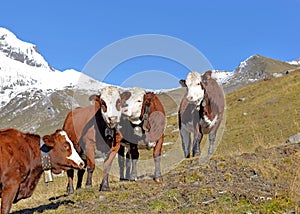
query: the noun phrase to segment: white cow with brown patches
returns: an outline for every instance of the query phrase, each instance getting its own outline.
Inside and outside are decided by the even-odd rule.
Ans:
[[[208,155],[212,155],[214,150],[214,143],[217,131],[222,120],[225,104],[225,100],[223,91],[214,78],[211,78],[212,72],[208,71],[202,75],[197,72],[189,72],[185,80],[181,80],[180,83],[182,86],[187,88],[187,92],[184,96],[181,102],[178,116],[179,120],[179,125],[182,142],[182,149],[183,147],[185,157],[190,157],[191,141],[191,132],[194,136],[192,147],[193,156],[196,156],[200,155],[200,144],[204,134],[209,134],[209,148]]]
[[[123,113],[120,124],[121,125],[120,132],[123,135],[122,144],[119,151],[119,155],[120,179],[131,180],[137,180],[137,161],[139,157],[139,149],[146,148],[148,149],[153,148],[153,156],[155,165],[154,178],[155,182],[162,182],[162,178],[160,166],[161,151],[164,138],[164,131],[166,123],[165,111],[162,104],[156,95],[152,92],[147,92],[141,88],[132,88],[128,90],[131,95],[126,101],[122,111]],[[126,172],[124,177],[124,159],[126,156]],[[125,150],[124,145],[128,146],[129,149],[125,157]]]

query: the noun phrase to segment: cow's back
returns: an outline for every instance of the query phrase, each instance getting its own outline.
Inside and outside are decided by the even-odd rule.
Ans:
[[[84,129],[88,122],[92,120],[96,113],[97,109],[95,109],[95,106],[86,106],[88,107],[81,108],[77,108],[69,112],[66,118],[63,126],[63,130],[66,131],[70,139],[74,144],[76,148],[76,150],[79,144],[79,140],[82,134],[83,129]]]

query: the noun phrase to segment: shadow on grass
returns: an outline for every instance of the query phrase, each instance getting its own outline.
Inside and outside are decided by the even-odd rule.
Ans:
[[[12,214],[27,214],[40,213],[44,212],[48,210],[54,210],[58,209],[59,206],[64,205],[74,205],[75,203],[74,201],[67,199],[59,201],[48,203],[50,204],[41,205],[37,207],[26,209],[21,210],[13,212]],[[61,195],[63,196],[52,198],[48,199],[51,201],[52,201],[59,198],[63,197],[66,195]]]

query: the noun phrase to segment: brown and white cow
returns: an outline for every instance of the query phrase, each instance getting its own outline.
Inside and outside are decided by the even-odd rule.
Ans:
[[[123,137],[119,152],[119,156],[118,160],[120,169],[120,180],[137,180],[137,161],[139,157],[139,148],[146,148],[148,149],[153,148],[153,156],[155,165],[154,180],[157,182],[162,182],[162,178],[160,165],[161,153],[164,137],[164,131],[166,123],[165,111],[162,104],[156,95],[150,91],[146,93],[144,89],[138,88],[129,89],[131,96],[126,101],[122,109],[123,115],[120,125],[121,126],[120,131]],[[129,151],[125,154],[125,146],[129,146]],[[124,157],[125,159],[126,172],[124,177]]]
[[[94,95],[89,98],[94,101],[94,105],[89,106],[82,108],[77,108],[68,113],[63,126],[63,130],[65,130],[70,138],[74,143],[77,150],[86,161],[88,176],[87,174],[86,186],[92,186],[92,177],[95,167],[95,151],[99,151],[105,154],[106,156],[104,163],[102,182],[100,186],[100,191],[109,191],[108,176],[112,162],[119,149],[120,145],[121,137],[116,128],[120,121],[121,113],[121,106],[129,95],[129,93],[125,92],[121,94],[118,88],[113,86],[109,86],[102,89],[99,95]],[[67,171],[68,177],[68,183],[67,190],[68,194],[72,194],[74,191],[73,184],[74,170]],[[85,170],[79,170],[78,175],[77,188],[81,188],[82,180]]]
[[[179,110],[179,125],[183,151],[185,157],[190,157],[191,143],[191,133],[195,134],[194,135],[192,150],[193,157],[200,155],[200,144],[204,134],[209,134],[209,145],[208,156],[212,155],[214,151],[214,143],[216,136],[216,134],[222,120],[225,104],[225,100],[223,91],[214,78],[211,78],[212,72],[207,70],[202,76],[196,72],[189,72],[185,80],[181,80],[180,83],[182,86],[187,87],[187,92],[182,99]]]
[[[12,204],[17,202],[22,199],[30,197],[35,189],[44,169],[51,170],[53,173],[58,174],[65,170],[72,168],[84,168],[84,163],[75,150],[73,144],[63,130],[58,130],[53,134],[41,137],[38,135],[21,132],[15,129],[6,129],[0,131],[0,186],[1,206],[1,214],[6,214],[10,211]],[[43,162],[44,159],[49,160]]]

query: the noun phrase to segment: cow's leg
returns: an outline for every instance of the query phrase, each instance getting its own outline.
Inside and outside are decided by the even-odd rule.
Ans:
[[[73,181],[74,175],[74,169],[69,169],[71,170],[67,170],[68,183],[67,186],[67,194],[69,195],[74,193]]]
[[[120,181],[125,180],[124,174],[125,162],[125,147],[121,145],[119,150],[118,153],[118,162],[120,173]]]
[[[116,155],[116,153],[115,151],[111,151],[108,155],[104,162],[103,172],[102,181],[100,185],[100,189],[98,190],[103,191],[110,191],[110,189],[108,181],[108,177],[112,162]]]
[[[85,171],[85,169],[79,169],[77,173],[77,182],[76,189],[80,189],[82,186],[82,182]]]
[[[212,131],[214,132],[210,132],[209,135],[209,144],[208,155],[211,156],[214,152],[214,144],[216,136],[216,132]]]
[[[126,180],[130,180],[131,175],[132,159],[130,147],[126,154],[126,160],[125,158],[126,162],[126,171],[125,178]]]
[[[161,160],[161,151],[164,138],[164,133],[158,141],[157,140],[156,146],[155,146],[153,151],[153,155],[155,166],[154,181],[159,182],[159,183],[163,181],[162,175],[161,172],[160,164]]]
[[[193,151],[192,149],[193,153],[193,157],[199,156],[200,154],[200,144],[202,140],[203,136],[201,133],[199,135],[194,137],[193,146]]]
[[[193,157],[199,156],[200,154],[200,144],[203,137],[203,135],[200,130],[199,122],[196,121],[198,120],[194,120],[193,125],[193,134],[194,132],[193,140],[193,144],[192,153]]]
[[[80,189],[82,187],[82,183],[83,177],[85,173],[85,168],[81,169],[80,168],[77,172],[77,182],[76,189]],[[80,153],[79,151],[80,156],[84,161],[85,162],[85,166],[87,166],[87,158],[85,153],[84,155],[83,149],[82,151],[80,147]]]
[[[137,179],[137,163],[139,156],[138,148],[137,144],[130,144],[130,151],[131,155],[130,155],[132,163],[132,167],[130,176],[130,180],[132,181],[136,181]]]
[[[214,152],[215,148],[214,147],[215,140],[217,131],[221,124],[222,119],[223,118],[219,116],[218,119],[218,120],[215,125],[211,130],[209,134],[209,146],[208,155],[211,156]]]
[[[87,171],[87,175],[86,186],[92,186],[92,176],[95,169],[95,160],[93,156],[91,159],[88,159]]]
[[[99,191],[110,191],[108,180],[108,177],[111,166],[114,159],[116,155],[117,154],[120,147],[120,143],[122,138],[122,136],[117,132],[116,131],[115,142],[116,140],[115,145],[113,145],[107,157],[104,162],[103,172],[102,181],[100,185]]]
[[[1,198],[2,196],[1,203],[1,214],[8,214],[10,210],[17,193],[19,186],[17,181],[10,179],[10,180],[6,178],[7,182],[8,183],[2,184],[2,193]]]
[[[184,124],[182,124],[182,126],[180,130],[180,134],[182,142],[182,148],[184,152],[184,157],[189,159],[190,155],[191,139],[190,132],[186,129]]]

